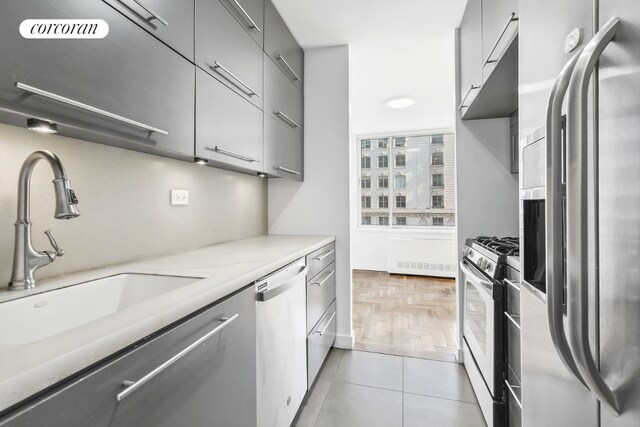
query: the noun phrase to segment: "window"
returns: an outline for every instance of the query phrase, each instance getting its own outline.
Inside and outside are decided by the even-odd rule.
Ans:
[[[444,224],[444,218],[442,217],[433,217],[432,220],[432,225],[437,226],[443,226]]]
[[[443,135],[439,134],[441,135],[432,135],[431,138],[431,143],[434,144],[443,144],[444,142],[444,140]]]
[[[379,217],[379,225],[389,225],[389,217],[387,216],[383,216]]]
[[[361,206],[363,209],[366,208],[371,208],[371,197],[369,196],[362,196],[361,201]]]
[[[371,216],[362,216],[362,225],[371,225]]]
[[[444,208],[444,196],[442,195],[433,195],[432,198],[432,208]]]
[[[406,176],[402,175],[396,175],[395,178],[395,188],[406,188]]]
[[[363,156],[361,159],[361,168],[363,169],[367,169],[371,168],[371,158],[368,156]]]
[[[396,198],[396,208],[405,208],[406,206],[406,196],[401,195],[397,195]]]
[[[395,216],[395,221],[396,225],[405,225],[407,224],[406,219],[406,217]]]
[[[443,174],[433,174],[432,177],[432,186],[437,187],[441,187],[444,185]]]
[[[395,139],[395,147],[405,147],[406,145],[406,138],[404,137],[398,137],[396,138]]]
[[[371,188],[371,178],[367,176],[363,176],[361,179],[361,188]]]
[[[364,149],[370,149],[371,147],[371,140],[366,139],[361,141],[361,148]]]
[[[378,139],[378,148],[388,148],[388,139],[386,138],[382,139]]]
[[[444,165],[444,163],[443,152],[436,152],[432,153],[432,159],[431,164],[434,165]]]
[[[388,188],[388,177],[386,176],[379,176],[378,179],[378,187],[382,189],[384,189]]]
[[[381,208],[388,208],[388,196],[384,195],[378,197],[378,207]]]
[[[402,167],[406,166],[406,156],[403,154],[397,154],[395,157],[395,166],[398,167]]]
[[[388,156],[386,155],[382,155],[378,157],[378,167],[381,168],[388,168]]]

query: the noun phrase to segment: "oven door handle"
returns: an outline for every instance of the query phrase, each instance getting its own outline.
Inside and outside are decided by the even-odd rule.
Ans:
[[[493,290],[492,285],[490,282],[479,277],[468,268],[463,259],[460,262],[460,268],[465,275],[465,279],[473,284],[473,286],[479,290],[483,294],[493,301]]]

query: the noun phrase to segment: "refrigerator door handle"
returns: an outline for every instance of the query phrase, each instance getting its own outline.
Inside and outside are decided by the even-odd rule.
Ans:
[[[563,194],[562,181],[563,162],[562,149],[562,109],[564,98],[570,79],[582,50],[581,48],[565,65],[556,80],[550,94],[546,112],[546,186],[547,190],[546,205],[546,239],[547,243],[546,260],[547,306],[547,314],[551,338],[557,353],[566,367],[583,385],[587,387],[578,369],[571,351],[564,326],[563,301],[564,288],[563,261],[563,211],[562,198]]]
[[[569,83],[567,123],[567,157],[568,161],[567,176],[567,263],[568,279],[567,302],[568,310],[569,338],[576,364],[589,389],[593,391],[602,404],[608,407],[615,416],[620,414],[620,404],[618,398],[604,380],[598,369],[591,350],[589,335],[589,286],[588,216],[589,178],[587,165],[588,135],[588,88],[590,79],[599,58],[603,51],[615,36],[620,20],[614,16],[605,24],[585,47],[579,58]]]

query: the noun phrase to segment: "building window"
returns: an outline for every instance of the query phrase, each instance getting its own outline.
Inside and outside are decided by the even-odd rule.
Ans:
[[[401,195],[397,195],[395,199],[396,201],[396,208],[406,208],[406,196]]]
[[[395,218],[395,224],[398,225],[405,225],[407,224],[406,219],[406,218],[407,217],[397,216]]]
[[[370,149],[371,147],[371,140],[365,139],[366,140],[361,140],[361,148],[364,149]]]
[[[396,146],[394,147],[405,147],[406,145],[406,138],[404,137],[396,137],[394,141],[395,141],[394,145]]]
[[[363,209],[367,208],[371,208],[371,197],[369,196],[362,196],[361,201],[361,206]]]
[[[381,168],[388,168],[388,156],[386,155],[382,155],[378,157],[378,167]]]
[[[406,156],[403,154],[397,154],[395,157],[395,166],[398,167],[405,167],[406,165]]]
[[[371,188],[371,178],[367,176],[363,176],[361,179],[361,188]]]
[[[363,169],[367,169],[371,168],[371,158],[368,156],[363,156],[361,159],[361,168]]]
[[[444,183],[443,174],[433,174],[432,177],[432,186],[436,187],[440,187],[444,186]]]
[[[378,187],[382,189],[387,189],[388,187],[388,177],[386,176],[379,176],[378,179]]]
[[[371,216],[362,216],[362,225],[370,225],[372,224],[371,220]]]
[[[442,195],[433,195],[432,198],[432,208],[444,208],[444,196]]]
[[[443,226],[444,224],[444,218],[442,217],[433,217],[432,220],[432,225],[435,226]]]
[[[395,179],[395,188],[406,188],[406,176],[404,175],[396,175],[394,179]]]
[[[444,161],[443,152],[434,152],[433,154],[432,152],[431,164],[434,165],[444,165]]]
[[[378,139],[378,148],[388,148],[388,139],[386,138],[382,139]]]
[[[444,143],[444,139],[442,134],[438,135],[432,135],[431,138],[431,143],[434,144],[442,144]]]
[[[383,216],[379,217],[379,225],[389,225],[389,217],[387,216]]]
[[[384,195],[378,197],[378,202],[379,208],[388,208],[388,196]]]

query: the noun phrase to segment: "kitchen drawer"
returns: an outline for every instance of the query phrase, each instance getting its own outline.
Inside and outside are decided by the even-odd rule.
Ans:
[[[306,257],[307,265],[309,267],[309,271],[307,275],[308,282],[315,278],[315,276],[323,270],[327,266],[335,261],[335,242],[333,242],[311,253]]]
[[[44,2],[18,0],[3,1],[0,17],[0,56],[0,97],[1,121],[24,127],[28,116],[58,122],[58,134],[173,157],[192,159],[194,131],[194,65],[133,23],[103,1],[51,0]],[[17,31],[17,23],[30,18],[53,19],[102,19],[109,24],[109,33],[104,39],[26,40]]]
[[[262,171],[263,147],[263,115],[262,111],[230,89],[203,71],[198,68],[196,79],[196,157],[208,159],[218,166],[228,165],[231,169]]]
[[[302,91],[303,88],[304,52],[297,42],[289,30],[286,24],[270,0],[265,0],[265,33],[264,50],[273,60],[292,83]]]
[[[520,289],[518,285],[507,279],[505,279],[506,297],[506,311],[514,318],[519,321],[520,311]]]
[[[226,84],[261,109],[262,107],[263,67],[262,60],[263,51],[246,32],[241,28],[233,17],[219,0],[196,0],[195,62],[201,68]]]
[[[263,47],[264,35],[264,0],[220,0],[222,3],[236,19],[242,27],[247,31],[260,47]]]
[[[311,280],[307,280],[306,307],[307,305],[307,333],[310,333],[312,329],[330,304],[335,298],[335,263],[331,263]]]
[[[264,111],[297,133],[302,134],[303,118],[303,96],[301,92],[295,88],[275,65],[269,57],[264,54]]]
[[[336,306],[336,301],[334,300],[322,317],[313,330],[308,336],[307,342],[308,372],[307,388],[310,390],[317,375],[330,349],[334,344],[337,331]]]
[[[521,329],[519,323],[519,316],[512,316],[505,312],[506,323],[507,345],[507,360],[508,364],[513,370],[516,375],[521,379]]]
[[[264,171],[271,176],[286,178],[298,181],[303,181],[303,142],[302,135],[293,132],[289,128],[272,117],[268,115],[264,115]]]
[[[194,0],[102,0],[126,16],[142,28],[162,41],[192,62],[194,58]]]
[[[508,423],[508,427],[522,427],[522,393],[520,380],[515,376],[513,372],[508,369],[506,383],[507,387]]]
[[[243,427],[256,425],[256,336],[255,289],[251,286],[238,294],[191,317],[167,331],[143,340],[124,353],[107,360],[79,377],[50,391],[0,420],[2,426],[96,427],[111,426],[128,427],[150,426],[159,427],[192,426],[232,426]],[[236,315],[237,317],[133,392],[119,401],[115,397],[124,390],[123,381],[137,381],[174,356]]]

